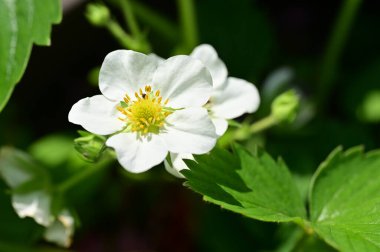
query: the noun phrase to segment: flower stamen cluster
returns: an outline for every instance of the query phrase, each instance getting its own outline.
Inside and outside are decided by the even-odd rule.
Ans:
[[[179,55],[160,61],[154,57],[129,50],[117,50],[108,54],[104,60],[99,73],[99,87],[102,94],[84,98],[74,104],[69,113],[68,118],[70,122],[81,125],[88,131],[96,135],[107,136],[105,145],[113,149],[120,164],[127,170],[134,173],[144,172],[164,161],[169,152],[178,153],[192,153],[198,155],[209,152],[215,145],[217,137],[213,123],[206,110],[202,106],[209,100],[212,90],[212,78],[210,73],[200,61],[184,55]]]
[[[135,92],[135,100],[132,100],[128,94],[126,94],[117,109],[122,113],[122,117],[119,117],[119,119],[127,124],[127,129],[133,132],[141,133],[141,135],[145,135],[149,133],[153,133],[157,134],[164,125],[166,117],[172,113],[169,108],[165,107],[169,101],[167,98],[163,103],[163,99],[160,95],[160,90],[154,91],[151,86],[147,85],[144,87],[144,91],[140,87],[139,92]]]

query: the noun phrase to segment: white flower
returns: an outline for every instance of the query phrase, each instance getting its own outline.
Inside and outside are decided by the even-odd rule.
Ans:
[[[252,113],[256,111],[260,103],[260,97],[257,88],[251,83],[239,78],[231,77],[227,77],[228,73],[225,64],[222,62],[214,48],[210,45],[206,44],[202,44],[195,48],[190,55],[192,57],[198,59],[204,63],[211,73],[213,81],[213,91],[209,103],[207,104],[213,120],[214,126],[215,124],[217,134],[220,136],[226,131],[228,126],[227,119],[237,118],[245,113]]]
[[[162,162],[169,152],[202,154],[211,150],[214,146],[217,138],[213,124],[208,116],[207,110],[201,107],[209,100],[212,90],[212,81],[210,73],[201,62],[188,56],[176,56],[161,62],[155,57],[128,50],[117,50],[107,55],[100,69],[99,86],[103,95],[97,95],[89,98],[85,98],[74,104],[69,114],[69,121],[82,126],[90,132],[101,135],[111,135],[106,142],[107,146],[114,148],[120,164],[129,171],[136,173],[145,171]]]
[[[12,190],[12,205],[19,217],[22,218],[28,217],[33,218],[35,222],[45,227],[45,233],[44,238],[48,241],[57,243],[59,245],[67,247],[71,244],[72,237],[74,233],[74,219],[67,209],[63,209],[58,216],[54,216],[51,210],[53,198],[50,189],[52,186],[45,170],[38,165],[26,154],[17,150],[5,147],[0,150],[0,175]]]
[[[71,245],[74,232],[75,225],[74,218],[71,214],[67,209],[63,209],[58,215],[55,221],[48,227],[47,228],[44,233],[44,239],[50,242],[53,242],[59,245],[64,247],[68,247]]]
[[[217,53],[211,45],[203,44],[194,49],[190,56],[203,62],[210,72],[213,80],[213,90],[209,101],[206,106],[210,114],[218,136],[222,136],[228,128],[228,124],[227,120],[239,117],[245,113],[252,113],[256,111],[260,103],[260,97],[257,89],[253,84],[242,79],[232,77],[228,77],[228,72],[226,67],[222,60],[219,58]],[[170,166],[168,162],[165,162],[166,169],[171,173],[179,177],[184,177],[177,171],[188,168],[182,159],[193,159],[192,155],[189,153],[171,153],[171,158],[173,166]]]

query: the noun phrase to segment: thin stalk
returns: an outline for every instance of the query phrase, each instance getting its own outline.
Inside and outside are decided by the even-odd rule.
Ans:
[[[127,48],[131,49],[135,49],[137,46],[136,42],[130,35],[126,33],[123,29],[116,21],[112,20],[111,20],[107,23],[106,27],[110,32],[118,41],[121,45]]]
[[[141,21],[148,25],[151,29],[163,35],[163,37],[171,41],[175,42],[179,39],[178,31],[178,27],[172,23],[172,22],[153,10],[149,8],[145,5],[139,1],[131,1],[130,4],[133,8],[134,13],[139,19]]]
[[[127,26],[128,26],[133,37],[137,37],[138,38],[142,37],[141,34],[138,24],[135,18],[133,7],[130,2],[130,0],[119,0],[124,16]]]
[[[57,192],[64,193],[95,174],[108,166],[108,164],[114,159],[105,156],[104,160],[101,161],[91,167],[87,167],[81,171],[77,173],[68,179],[59,184],[56,188]],[[107,153],[103,154],[106,155]]]
[[[250,130],[249,128],[251,134],[259,133],[260,132],[277,124],[278,122],[275,118],[274,116],[270,115],[256,122],[250,126]]]
[[[194,1],[192,0],[177,0],[179,12],[180,22],[183,42],[186,47],[186,49],[190,51],[191,50],[198,44],[198,34],[196,20],[196,16],[195,12]]]
[[[332,84],[334,80],[338,67],[339,60],[341,57],[344,47],[345,42],[347,39],[349,31],[362,0],[345,0],[342,6],[339,14],[335,24],[332,30],[323,58],[321,68],[321,72],[319,82],[319,89],[317,95],[317,99],[318,107],[322,109],[327,99],[332,88]]]

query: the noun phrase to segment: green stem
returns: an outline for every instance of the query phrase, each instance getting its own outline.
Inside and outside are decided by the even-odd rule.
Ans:
[[[319,88],[317,96],[318,107],[323,108],[330,92],[332,84],[334,80],[335,74],[338,69],[338,63],[343,51],[344,45],[349,33],[350,28],[354,19],[356,13],[362,1],[360,0],[345,0],[343,4],[333,29],[322,61],[321,72],[319,82]]]
[[[250,125],[247,123],[240,124],[232,123],[233,125],[238,127],[236,130],[232,131],[227,131],[219,140],[218,145],[223,148],[229,145],[235,141],[238,141],[245,140],[251,137],[252,134],[256,134],[269,128],[279,123],[278,122],[273,116],[272,116],[270,115]]]
[[[182,33],[182,36],[183,42],[187,50],[192,50],[198,43],[198,35],[197,31],[196,18],[194,4],[193,0],[177,0],[179,10],[179,14]]]
[[[120,0],[120,4],[123,12],[126,23],[128,26],[133,36],[139,38],[141,37],[141,33],[137,22],[135,18],[134,11],[132,6],[130,2],[130,0]]]
[[[74,187],[78,184],[92,176],[106,167],[108,167],[108,165],[113,159],[109,157],[103,157],[105,158],[97,163],[97,164],[90,167],[86,167],[81,171],[77,173],[68,179],[59,184],[55,189],[61,193],[64,193]],[[102,154],[107,156],[107,153]]]
[[[136,47],[136,43],[132,37],[124,31],[122,27],[116,21],[112,20],[110,20],[106,25],[106,27],[110,32],[118,41],[121,45],[127,48],[132,48]]]
[[[300,227],[303,229],[304,233],[308,234],[306,235],[310,235],[314,234],[314,230],[311,225],[309,221],[299,218],[301,219],[296,219],[294,222]]]
[[[163,16],[152,10],[143,4],[139,1],[131,1],[130,4],[133,8],[133,10],[135,14],[140,20],[146,24],[152,29],[163,35],[163,37],[168,39],[168,40],[176,42],[177,41],[179,36],[178,33],[178,29],[172,22],[168,20]]]
[[[120,24],[113,20],[110,20],[106,25],[106,27],[110,32],[118,41],[120,44],[126,48],[137,51],[145,53],[149,53],[150,52],[150,48],[149,44],[145,43],[142,43],[142,42],[135,39],[125,32],[123,28],[120,25]]]
[[[260,132],[277,124],[278,122],[275,118],[274,116],[270,115],[256,122],[250,126],[250,130],[249,128],[251,134],[259,133]]]

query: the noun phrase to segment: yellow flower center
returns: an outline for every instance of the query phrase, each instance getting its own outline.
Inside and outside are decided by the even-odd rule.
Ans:
[[[160,94],[160,90],[153,91],[150,85],[144,86],[144,92],[140,87],[139,92],[135,92],[135,100],[132,101],[130,97],[126,94],[123,100],[117,108],[123,115],[123,117],[119,117],[119,119],[127,123],[127,128],[133,132],[137,132],[144,135],[148,133],[158,133],[160,128],[164,126],[165,118],[173,112],[170,108],[165,107],[169,100],[167,99],[163,102]]]

